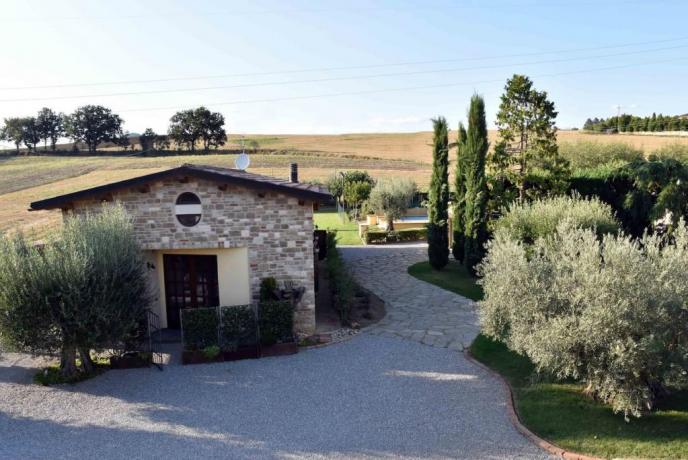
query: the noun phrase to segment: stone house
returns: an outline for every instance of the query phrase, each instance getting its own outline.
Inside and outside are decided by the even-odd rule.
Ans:
[[[296,332],[311,335],[315,329],[314,256],[313,249],[313,212],[319,203],[330,198],[330,194],[317,186],[297,182],[297,168],[292,164],[292,178],[288,181],[234,169],[187,164],[182,166],[31,203],[31,210],[60,209],[65,216],[98,211],[104,202],[121,203],[133,220],[136,237],[144,253],[152,292],[156,294],[152,310],[160,316],[161,328],[180,328],[179,319],[181,309],[209,306],[243,305],[258,301],[260,283],[263,278],[273,277],[279,282],[289,282],[306,289],[295,313]]]

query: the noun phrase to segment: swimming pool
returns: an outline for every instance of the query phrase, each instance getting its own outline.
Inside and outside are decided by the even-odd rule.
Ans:
[[[420,215],[422,216],[403,216],[400,218],[395,221],[397,222],[415,222],[419,223],[428,222],[428,217],[426,216]]]

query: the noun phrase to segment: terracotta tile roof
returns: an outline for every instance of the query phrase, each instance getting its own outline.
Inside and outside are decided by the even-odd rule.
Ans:
[[[276,191],[302,198],[317,201],[322,201],[330,199],[331,195],[324,187],[306,183],[293,183],[289,181],[268,176],[251,173],[242,170],[203,165],[185,164],[178,167],[158,172],[83,190],[38,201],[31,203],[30,210],[39,210],[63,208],[74,201],[92,198],[111,192],[136,186],[171,177],[187,176],[200,178],[218,182],[236,184],[261,190]]]

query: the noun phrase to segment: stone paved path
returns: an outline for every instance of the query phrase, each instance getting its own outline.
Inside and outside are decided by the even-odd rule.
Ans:
[[[387,308],[387,316],[367,332],[371,334],[383,336],[396,336],[437,347],[448,348],[459,351],[469,346],[479,331],[478,320],[473,301],[415,278],[408,274],[407,270],[410,265],[427,259],[427,247],[424,243],[411,245],[398,245],[347,247],[340,248],[342,255],[358,283],[374,293],[385,301]]]

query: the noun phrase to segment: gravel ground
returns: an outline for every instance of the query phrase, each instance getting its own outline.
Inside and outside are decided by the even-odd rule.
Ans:
[[[268,459],[333,458],[337,459],[412,458],[532,459],[548,456],[517,433],[506,417],[504,390],[488,374],[465,360],[461,354],[447,349],[430,347],[412,341],[362,334],[346,342],[285,357],[197,366],[167,366],[163,372],[153,369],[114,371],[74,386],[42,387],[30,384],[33,361],[14,354],[0,359],[0,458],[199,458]]]

